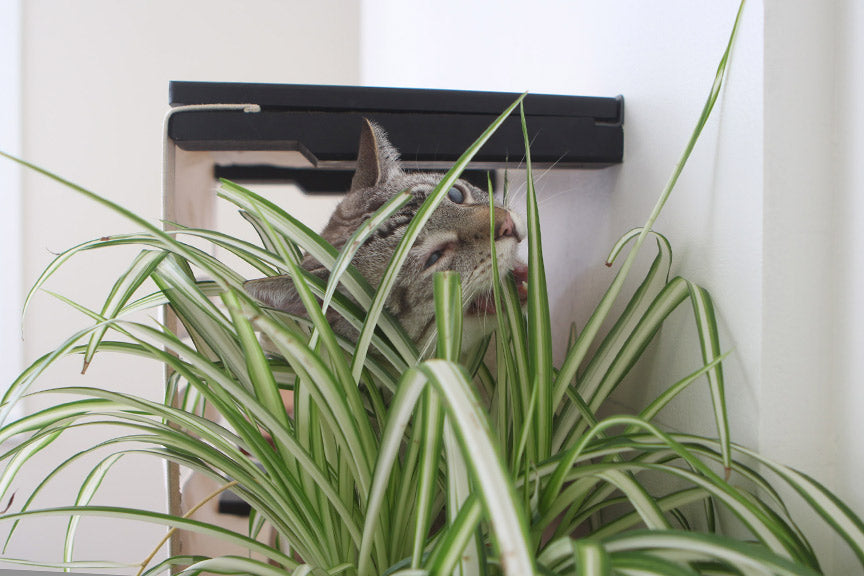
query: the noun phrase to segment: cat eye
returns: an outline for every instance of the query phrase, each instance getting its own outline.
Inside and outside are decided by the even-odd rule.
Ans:
[[[437,250],[430,255],[427,259],[425,263],[424,268],[428,268],[435,264],[443,256],[444,250]]]
[[[455,187],[451,187],[448,192],[448,198],[452,201],[457,204],[461,204],[465,201],[465,197],[463,192],[459,189]]]

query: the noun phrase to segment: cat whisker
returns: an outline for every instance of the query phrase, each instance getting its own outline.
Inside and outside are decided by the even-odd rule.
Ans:
[[[584,189],[580,186],[555,190],[557,191],[547,196],[542,188],[537,190],[538,202],[538,206],[542,208],[552,202],[563,196],[569,195]],[[527,190],[520,190],[520,196],[511,198],[508,207],[512,209],[514,205],[521,208],[523,206],[518,203],[523,200],[527,194]]]
[[[579,187],[566,188],[568,189],[557,190],[554,194],[540,198],[538,198],[538,204],[541,206],[559,198],[577,192],[583,188]]]
[[[510,201],[511,205],[517,204],[522,201],[527,194],[527,183],[523,183],[518,187],[516,191],[511,194]]]
[[[527,193],[527,181],[520,184],[516,191],[508,193],[508,207],[518,204]],[[542,182],[551,171],[559,165],[565,156],[565,154],[561,154],[552,164],[544,169],[534,179],[535,187]],[[523,158],[515,169],[520,169],[524,160],[524,155]]]
[[[562,154],[549,166],[542,171],[535,179],[535,184],[541,182],[550,172],[550,171],[558,166],[565,156],[565,154]]]
[[[431,353],[435,339],[431,335],[426,338],[426,343],[419,352],[419,358],[428,358]]]

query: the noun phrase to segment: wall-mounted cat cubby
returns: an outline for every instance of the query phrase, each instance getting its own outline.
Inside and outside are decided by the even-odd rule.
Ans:
[[[252,183],[255,191],[269,198],[315,229],[316,223],[306,217],[328,216],[340,195],[350,188],[363,118],[376,121],[386,130],[393,145],[401,152],[403,166],[411,170],[446,170],[518,95],[514,93],[327,86],[188,82],[170,83],[170,110],[166,118],[163,214],[167,228],[174,224],[223,230],[238,235],[223,226],[223,212],[237,212],[216,199],[217,178],[223,177],[242,183]],[[538,168],[599,168],[622,162],[623,153],[623,99],[619,97],[592,97],[530,94],[523,100],[533,163]],[[477,155],[463,177],[485,188],[488,172],[523,168],[524,140],[518,111],[504,123]],[[182,515],[179,469],[173,465],[168,468],[169,512]],[[183,491],[188,503],[213,490],[213,486],[187,482]],[[220,506],[223,512],[243,515],[246,504],[224,494]],[[238,529],[244,531],[247,520],[235,517]],[[165,323],[179,330],[169,313]],[[177,550],[179,536],[173,536],[172,549]]]
[[[170,105],[175,106],[239,103],[257,104],[262,110],[254,115],[222,110],[205,111],[173,117],[168,129],[172,142],[186,150],[300,150],[315,167],[352,167],[356,154],[357,137],[361,119],[366,116],[386,127],[392,142],[408,162],[416,162],[422,167],[447,165],[457,159],[495,117],[519,96],[515,93],[332,86],[188,82],[171,82],[170,87]],[[617,98],[528,94],[524,102],[532,149],[532,159],[539,165],[555,164],[564,167],[603,166],[621,161],[623,146],[623,99]],[[501,167],[523,155],[523,138],[516,113],[477,155],[475,164],[487,167]]]
[[[331,86],[188,82],[171,82],[170,101],[172,107],[195,106],[187,112],[172,115],[166,128],[171,142],[183,151],[207,151],[214,155],[216,176],[245,181],[293,181],[309,192],[346,190],[352,173],[361,121],[366,117],[384,126],[407,166],[413,169],[439,169],[448,167],[518,95],[514,93]],[[539,167],[584,168],[608,166],[623,160],[623,98],[529,94],[524,102],[533,162]],[[525,151],[518,113],[509,119],[478,153],[471,169],[482,170],[518,167]],[[257,104],[257,113],[228,109],[203,109],[199,106],[226,104]]]

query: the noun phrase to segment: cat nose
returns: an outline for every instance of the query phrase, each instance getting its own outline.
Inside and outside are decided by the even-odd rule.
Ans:
[[[495,241],[503,237],[514,237],[519,243],[522,239],[521,231],[508,210],[500,209],[495,209]]]

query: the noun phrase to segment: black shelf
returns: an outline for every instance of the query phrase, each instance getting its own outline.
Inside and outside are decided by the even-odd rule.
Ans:
[[[438,167],[454,162],[496,117],[519,96],[514,93],[327,86],[192,82],[170,82],[170,102],[172,106],[204,104],[258,104],[262,110],[256,114],[232,110],[189,111],[171,116],[167,134],[183,150],[284,150],[301,152],[314,167],[351,169],[356,156],[358,138],[363,117],[380,122],[410,168]],[[538,166],[601,167],[621,162],[623,153],[623,98],[528,94],[524,102],[533,160]],[[478,168],[516,168],[525,154],[518,112],[508,119],[477,155],[472,165]]]

